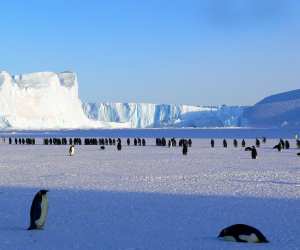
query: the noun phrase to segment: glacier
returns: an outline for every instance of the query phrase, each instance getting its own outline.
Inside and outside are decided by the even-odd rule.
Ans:
[[[82,103],[78,96],[78,84],[76,74],[68,71],[59,73],[49,72],[42,72],[12,76],[7,71],[0,71],[0,127],[3,129],[40,129],[85,128],[95,128],[109,125],[93,121],[87,118],[82,108]]]
[[[177,128],[184,127],[228,127],[240,125],[240,117],[244,108],[238,106],[234,107],[228,106],[200,106],[169,104],[129,103],[111,103],[107,102],[93,103],[83,103],[79,97],[79,87],[76,73],[70,71],[66,71],[58,73],[52,72],[40,72],[16,75],[12,75],[5,71],[0,71],[0,129],[36,130],[57,129],[71,129],[110,128],[152,128],[173,127]]]
[[[240,117],[243,111],[243,108],[238,106],[197,106],[170,104],[133,103],[117,103],[103,102],[101,103],[84,103],[83,106],[84,111],[90,119],[98,121],[111,122],[126,124],[125,127],[134,128],[150,128],[173,127],[177,128],[184,127],[225,127],[240,126]]]

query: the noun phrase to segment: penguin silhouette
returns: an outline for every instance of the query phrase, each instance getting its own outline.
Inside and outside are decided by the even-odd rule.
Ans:
[[[252,159],[257,159],[257,151],[254,145],[253,147],[252,145],[251,154]]]
[[[230,226],[222,230],[221,231],[218,237],[218,238],[222,239],[226,241],[231,241],[249,243],[267,243],[269,242],[263,234],[257,229],[251,226],[243,224],[237,224]]]
[[[46,221],[48,210],[48,201],[47,194],[48,190],[40,190],[35,196],[32,202],[32,203],[30,211],[30,225],[28,229],[29,230],[38,229],[42,229],[44,226]]]
[[[72,156],[75,154],[75,149],[74,145],[71,145],[69,149],[69,155]]]

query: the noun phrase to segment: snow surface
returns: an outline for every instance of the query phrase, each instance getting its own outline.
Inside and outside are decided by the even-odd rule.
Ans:
[[[166,148],[153,146],[154,140],[147,139],[147,147],[123,146],[122,152],[117,152],[115,147],[108,147],[103,151],[99,150],[99,146],[76,146],[74,156],[68,156],[68,146],[46,146],[42,145],[28,146],[0,144],[0,198],[1,202],[0,217],[0,248],[8,250],[13,249],[33,250],[40,249],[124,249],[128,250],[143,249],[262,249],[295,250],[300,248],[300,177],[299,158],[293,141],[292,149],[278,153],[271,148],[278,141],[270,140],[258,150],[258,160],[252,160],[249,153],[240,148],[233,148],[231,139],[227,149],[221,148],[221,140],[216,141],[216,148],[210,149],[209,139],[194,139],[187,156],[182,156],[180,148]],[[251,224],[261,230],[272,243],[266,244],[254,244],[232,243],[220,241],[216,237],[221,229],[235,223]],[[49,188],[49,213],[45,228],[41,231],[27,231],[30,207],[34,194],[41,188]],[[247,144],[252,145],[255,141],[248,139]]]

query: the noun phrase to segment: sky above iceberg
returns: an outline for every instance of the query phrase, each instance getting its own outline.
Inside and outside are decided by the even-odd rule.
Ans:
[[[78,0],[68,1],[52,0],[46,1],[30,0],[24,1],[10,0],[1,3],[0,27],[1,31],[0,62],[0,69],[16,74],[40,71],[57,71],[72,70],[78,73],[80,97],[85,101],[105,101],[201,104],[253,104],[265,96],[283,91],[299,88],[300,42],[300,2],[295,0],[231,0],[175,1],[160,0],[144,1],[122,0],[116,1]]]

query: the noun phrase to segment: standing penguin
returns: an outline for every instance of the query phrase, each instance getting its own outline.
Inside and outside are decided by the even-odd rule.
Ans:
[[[118,141],[117,146],[117,150],[120,151],[121,151],[122,148],[121,141]]]
[[[183,142],[183,146],[182,151],[183,155],[187,155],[188,150],[188,146],[186,142],[184,144]]]
[[[75,149],[74,145],[71,145],[69,149],[69,155],[72,156],[74,155],[75,151]]]
[[[251,151],[251,155],[252,159],[257,159],[257,151],[255,147],[256,146],[252,146]]]
[[[290,148],[290,144],[288,140],[285,140],[285,149],[289,149]]]
[[[211,147],[214,148],[215,143],[213,138],[212,140],[211,138]]]
[[[242,147],[245,147],[246,145],[246,143],[244,139],[242,141]]]
[[[263,234],[257,229],[248,225],[242,224],[236,224],[226,228],[221,231],[218,237],[226,241],[231,241],[249,243],[267,243],[269,242]]]
[[[260,147],[260,141],[257,137],[256,140],[256,147]]]
[[[30,225],[28,229],[29,230],[38,229],[42,229],[44,226],[46,221],[48,210],[48,201],[47,194],[48,190],[40,190],[35,196],[32,203],[30,211]]]
[[[238,142],[235,138],[233,141],[234,148],[235,147],[239,146],[238,145]]]
[[[227,142],[224,138],[223,143],[223,147],[226,148],[227,148]]]

